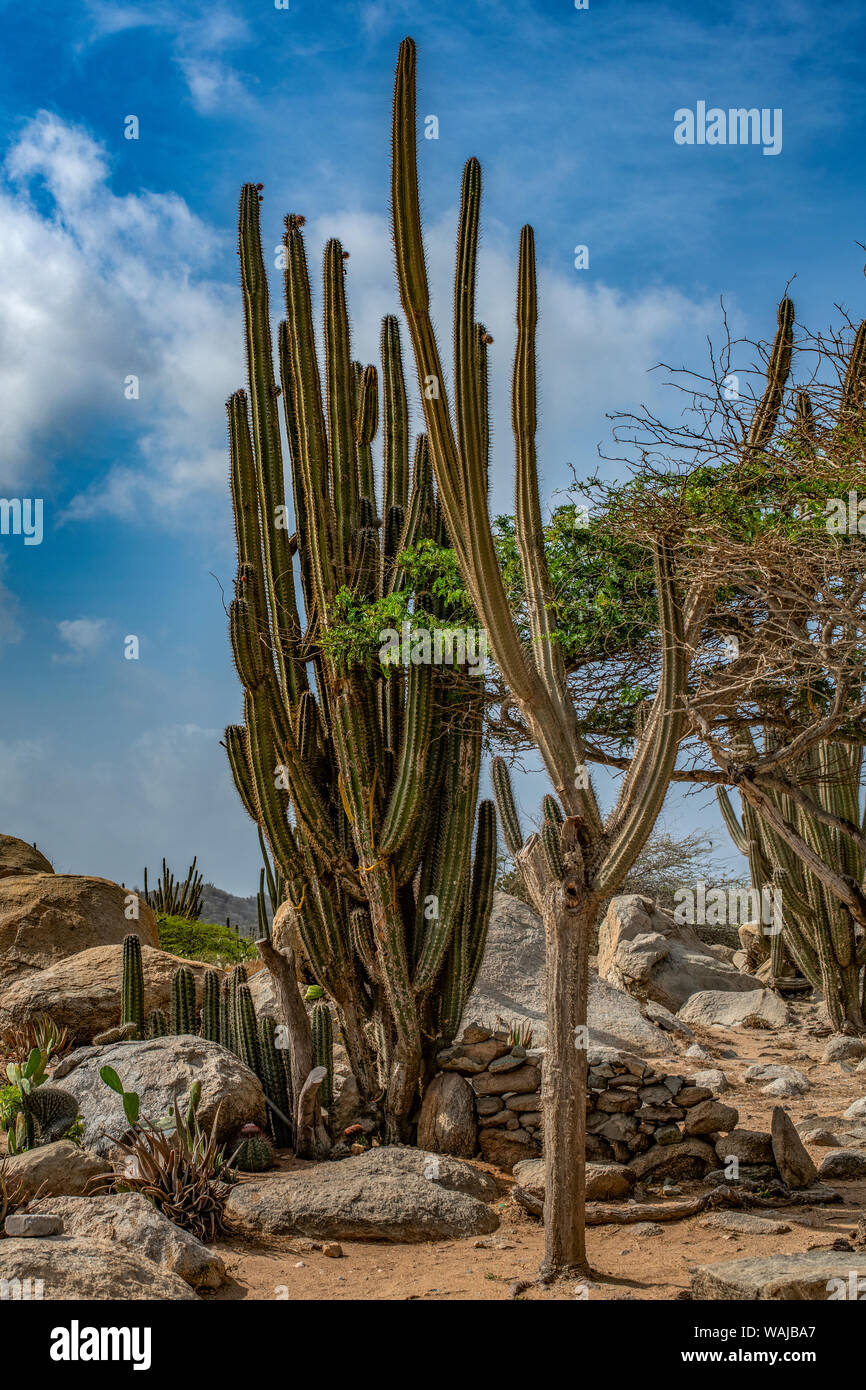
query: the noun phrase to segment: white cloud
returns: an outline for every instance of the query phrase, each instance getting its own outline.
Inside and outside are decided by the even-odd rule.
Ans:
[[[193,493],[226,483],[224,400],[241,375],[238,292],[208,277],[220,241],[177,195],[147,192],[117,196],[109,188],[107,154],[85,131],[43,111],[25,126],[5,160],[5,186],[0,186],[0,349],[5,365],[0,381],[0,409],[4,417],[3,489],[16,489],[23,480],[50,480],[52,463],[74,444],[78,461],[99,448],[101,431],[111,429],[132,440],[106,477],[100,476],[73,501],[69,513],[75,517],[177,508]],[[140,378],[139,400],[125,400],[124,381],[131,374]]]
[[[62,641],[66,644],[73,656],[77,658],[92,654],[104,643],[107,637],[108,624],[106,619],[79,618],[72,620],[61,620],[57,625]],[[64,658],[55,657],[55,661]]]

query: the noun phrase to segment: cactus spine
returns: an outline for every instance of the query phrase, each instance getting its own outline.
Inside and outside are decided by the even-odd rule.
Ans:
[[[404,550],[426,540],[447,546],[425,435],[417,440],[411,467],[407,401],[396,318],[383,320],[380,373],[352,360],[342,246],[331,240],[325,250],[323,368],[320,372],[301,216],[286,217],[284,243],[286,320],[278,329],[279,390],[276,384],[257,188],[247,184],[240,198],[239,238],[249,382],[228,401],[232,491],[239,569],[229,627],[235,663],[244,691],[244,723],[226,729],[225,746],[241,801],[266,838],[312,972],[332,1000],[353,1072],[366,1099],[383,1096],[388,1138],[405,1141],[427,1062],[447,1038],[437,1030],[456,1027],[454,982],[466,979],[467,942],[483,942],[490,901],[473,886],[487,877],[486,866],[472,866],[471,843],[481,759],[482,694],[472,680],[433,663],[370,672],[329,647],[344,596],[369,604],[391,596],[422,600],[437,622],[447,624],[451,612],[440,598],[415,592],[400,558]],[[280,395],[285,415],[294,536],[285,527],[286,483],[277,411]],[[384,443],[384,485],[381,504],[375,494],[372,445],[381,417]],[[296,550],[299,594],[292,559]]]
[[[139,936],[128,933],[123,943],[122,985],[121,992],[121,1027],[131,1024],[135,1025],[138,1037],[142,1037],[144,1033],[144,986],[141,947]]]

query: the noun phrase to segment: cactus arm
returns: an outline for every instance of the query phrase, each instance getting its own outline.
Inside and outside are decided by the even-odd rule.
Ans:
[[[398,767],[387,811],[379,838],[379,854],[393,855],[398,852],[409,835],[425,794],[429,794],[429,776],[428,759],[430,735],[433,723],[434,701],[434,673],[432,665],[411,665],[408,674],[408,692],[402,726]]]
[[[239,243],[249,377],[253,443],[256,467],[262,546],[270,611],[275,637],[275,653],[281,684],[289,698],[296,699],[298,690],[293,654],[300,631],[287,529],[277,526],[277,507],[284,504],[284,484],[277,401],[271,343],[267,285],[259,227],[259,197],[254,185],[246,184],[242,190],[239,223]]]
[[[688,670],[682,639],[682,616],[676,593],[669,552],[663,544],[655,543],[654,558],[662,650],[662,670],[653,706],[630,767],[624,779],[622,791],[608,828],[608,849],[594,886],[603,895],[616,889],[645,842],[660,811],[675,764],[679,744],[685,725],[684,697]]]
[[[717,799],[725,825],[737,849],[742,855],[746,856],[748,852],[748,843],[743,826],[736,813],[726,788],[719,786],[716,790]]]
[[[355,428],[359,497],[375,501],[375,486],[371,445],[378,429],[378,375],[373,365],[362,368],[360,363],[354,363],[355,383]]]
[[[381,351],[383,394],[383,435],[385,487],[383,501],[384,515],[388,515],[392,507],[406,507],[408,498],[409,466],[409,425],[408,406],[403,369],[398,320],[390,315],[383,319],[381,337]]]
[[[327,417],[330,469],[337,526],[336,543],[336,575],[339,583],[345,583],[349,572],[349,558],[352,538],[357,527],[359,499],[353,400],[353,378],[348,317],[345,294],[345,274],[342,245],[333,239],[327,243],[324,261],[324,291],[325,367],[327,391]]]
[[[747,445],[749,451],[758,450],[768,443],[775,428],[782,402],[785,387],[790,371],[793,348],[794,304],[787,296],[780,302],[778,310],[778,325],[768,366],[766,387],[752,418]]]

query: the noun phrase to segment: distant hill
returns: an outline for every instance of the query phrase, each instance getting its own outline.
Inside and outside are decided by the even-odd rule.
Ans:
[[[257,935],[258,921],[256,896],[242,897],[227,892],[207,882],[203,887],[200,920],[208,922],[224,923],[227,916],[233,926],[237,925],[242,935]],[[270,905],[266,894],[266,904],[269,921],[271,916]]]

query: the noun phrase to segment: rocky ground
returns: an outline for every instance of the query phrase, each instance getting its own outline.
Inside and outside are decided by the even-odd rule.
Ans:
[[[757,1233],[726,1228],[740,1213],[707,1213],[669,1224],[596,1226],[588,1231],[588,1251],[596,1277],[585,1292],[570,1281],[546,1290],[532,1283],[518,1293],[516,1287],[533,1279],[543,1247],[541,1224],[526,1214],[509,1195],[513,1178],[484,1163],[474,1165],[496,1178],[501,1195],[494,1205],[502,1223],[493,1234],[407,1245],[365,1241],[341,1241],[342,1257],[324,1253],[325,1242],[277,1236],[252,1241],[240,1236],[220,1242],[217,1248],[226,1264],[229,1282],[204,1297],[219,1299],[495,1300],[500,1299],[560,1300],[576,1298],[671,1300],[688,1293],[690,1268],[706,1263],[827,1248],[840,1239],[853,1241],[866,1206],[866,1181],[832,1181],[844,1200],[841,1204],[811,1208],[785,1207],[748,1213],[781,1228]],[[793,1003],[794,1024],[783,1033],[754,1029],[696,1028],[697,1040],[712,1060],[692,1060],[694,1068],[719,1067],[731,1083],[723,1098],[739,1110],[741,1128],[769,1132],[772,1110],[781,1098],[761,1093],[764,1082],[745,1080],[746,1069],[760,1063],[789,1065],[803,1073],[811,1087],[805,1094],[784,1097],[782,1102],[796,1125],[808,1118],[841,1117],[851,1104],[866,1095],[866,1076],[821,1061],[827,1039],[812,1035],[819,1013],[813,1005]],[[818,1167],[830,1151],[829,1146],[807,1142],[806,1147]],[[684,1069],[681,1054],[657,1059],[673,1071]],[[866,1140],[845,1138],[844,1147],[866,1154]],[[702,1191],[701,1184],[681,1182],[679,1198]],[[285,1166],[307,1166],[290,1159]]]

